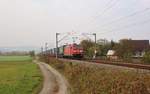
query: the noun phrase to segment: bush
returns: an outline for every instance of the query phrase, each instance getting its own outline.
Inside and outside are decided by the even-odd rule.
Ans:
[[[127,62],[132,62],[132,53],[131,52],[127,52],[123,54],[123,60]]]
[[[148,51],[148,53],[147,51],[143,57],[143,62],[146,63],[150,63],[150,51]]]

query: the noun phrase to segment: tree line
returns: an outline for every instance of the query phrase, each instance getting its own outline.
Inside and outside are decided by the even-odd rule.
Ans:
[[[34,57],[35,55],[35,51],[15,51],[5,52],[1,52],[0,50],[0,55],[3,56],[22,56],[31,55],[29,56]]]
[[[106,58],[107,54],[108,51],[111,50],[115,50],[115,55],[119,57],[118,58],[123,60],[126,61],[131,62],[133,58],[132,56],[134,55],[134,45],[129,41],[132,39],[123,39],[118,42],[113,41],[113,40],[105,42],[106,43],[98,42],[96,43],[90,40],[84,40],[80,42],[80,44],[83,48],[85,56],[85,58],[92,58],[95,53],[94,51],[96,50],[97,51],[96,56],[102,59],[105,58]],[[147,62],[145,63],[150,63],[150,49],[148,48],[149,49],[144,49],[145,51],[145,53],[143,57],[142,56],[142,61]]]

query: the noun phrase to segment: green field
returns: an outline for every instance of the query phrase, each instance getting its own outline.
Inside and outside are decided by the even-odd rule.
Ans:
[[[42,78],[41,73],[37,65],[31,62],[33,60],[30,57],[26,56],[11,56],[5,57],[7,56],[1,56],[0,59],[0,94],[37,94],[41,87]],[[14,62],[11,62],[12,61]]]
[[[14,62],[19,61],[32,61],[32,58],[29,56],[0,56],[0,62],[13,62],[16,61]]]

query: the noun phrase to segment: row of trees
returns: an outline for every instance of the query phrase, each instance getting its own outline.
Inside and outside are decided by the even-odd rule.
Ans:
[[[97,51],[97,56],[100,57],[106,57],[108,50],[115,50],[116,53],[115,53],[117,57],[126,61],[129,61],[129,63],[132,59],[134,47],[133,46],[129,40],[130,39],[123,39],[118,42],[119,43],[112,41],[104,43],[96,42],[98,43],[94,44],[96,43],[90,40],[85,40],[81,41],[80,45],[84,48],[85,53],[85,57],[92,58],[94,54],[95,48]],[[147,50],[143,58],[142,58],[144,62],[150,62],[150,51],[148,48]]]
[[[92,58],[95,53],[95,49],[97,52],[97,56],[106,56],[106,55],[108,51],[108,50],[113,49],[115,42],[112,41],[104,44],[98,43],[94,44],[96,43],[90,40],[84,40],[82,41],[81,41],[80,45],[82,46],[86,57],[91,58]]]
[[[8,52],[0,52],[0,55],[6,56],[9,55],[9,56],[14,55],[12,56],[16,55],[23,56],[24,55],[28,55],[29,53],[25,51],[12,51]]]
[[[146,63],[150,63],[150,51],[147,51],[143,57],[143,61]]]
[[[32,57],[36,56],[35,55],[35,51],[28,51],[30,52],[26,51],[12,51],[10,52],[0,52],[0,55],[5,56],[19,56],[30,55]]]

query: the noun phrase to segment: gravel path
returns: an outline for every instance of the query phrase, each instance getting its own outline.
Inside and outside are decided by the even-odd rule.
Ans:
[[[68,90],[68,86],[69,86],[67,82],[63,76],[53,68],[47,64],[42,62],[36,62],[39,66],[43,74],[44,80],[43,87],[40,93],[38,94],[69,94]]]

